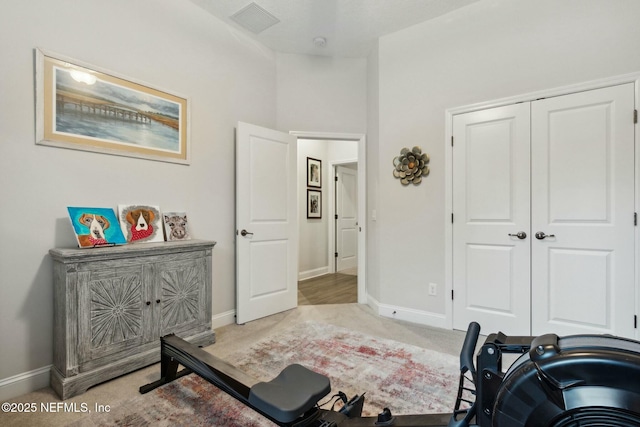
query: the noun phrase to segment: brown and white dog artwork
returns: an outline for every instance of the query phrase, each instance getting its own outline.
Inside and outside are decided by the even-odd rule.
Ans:
[[[119,225],[119,219],[112,208],[75,206],[68,206],[67,209],[73,230],[79,247],[84,248],[91,248],[108,245],[116,245],[125,244],[126,241]]]
[[[104,231],[110,227],[110,223],[107,218],[101,215],[95,214],[83,213],[78,220],[79,224],[88,228],[89,232],[88,234],[80,234],[77,236],[79,245],[82,247],[86,247],[104,245],[108,243],[105,237]]]
[[[120,214],[121,228],[128,242],[151,241],[163,241],[162,228],[159,219],[159,208],[150,206],[131,205],[133,206],[119,206]]]

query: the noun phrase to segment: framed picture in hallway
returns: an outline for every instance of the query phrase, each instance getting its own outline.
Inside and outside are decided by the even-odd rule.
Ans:
[[[148,84],[125,77],[70,58],[36,49],[36,144],[176,163],[190,164],[188,123],[189,101],[186,97],[155,88]]]
[[[307,189],[307,218],[312,219],[320,219],[322,216],[322,194],[320,190]]]
[[[311,187],[322,188],[322,164],[321,160],[316,159],[307,157],[307,186]]]

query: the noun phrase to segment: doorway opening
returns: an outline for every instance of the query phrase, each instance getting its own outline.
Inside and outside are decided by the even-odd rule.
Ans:
[[[290,132],[298,137],[299,252],[298,281],[298,305],[306,305],[366,302],[365,267],[365,233],[364,224],[366,200],[365,163],[365,135],[324,133]],[[321,171],[320,182],[309,182],[308,165],[319,165]],[[319,213],[309,214],[309,199],[316,203],[319,198],[320,204]],[[338,210],[346,207],[348,220],[344,222]],[[334,180],[342,174],[348,188],[341,187],[342,182]],[[310,199],[310,194],[316,199]]]

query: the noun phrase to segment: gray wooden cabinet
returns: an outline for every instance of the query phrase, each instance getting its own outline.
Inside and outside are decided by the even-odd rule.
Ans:
[[[54,362],[51,371],[51,386],[63,400],[85,392],[89,387],[156,362],[160,360],[159,337],[173,333],[197,345],[207,345],[215,342],[215,334],[211,327],[212,309],[212,272],[211,255],[215,242],[194,240],[180,242],[142,243],[91,249],[53,249],[49,251],[53,260],[54,280]]]

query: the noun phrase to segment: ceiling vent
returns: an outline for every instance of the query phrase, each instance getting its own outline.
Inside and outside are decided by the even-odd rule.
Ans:
[[[229,17],[231,19],[246,29],[256,34],[258,34],[268,28],[280,22],[280,20],[258,5],[254,2],[253,2]]]

